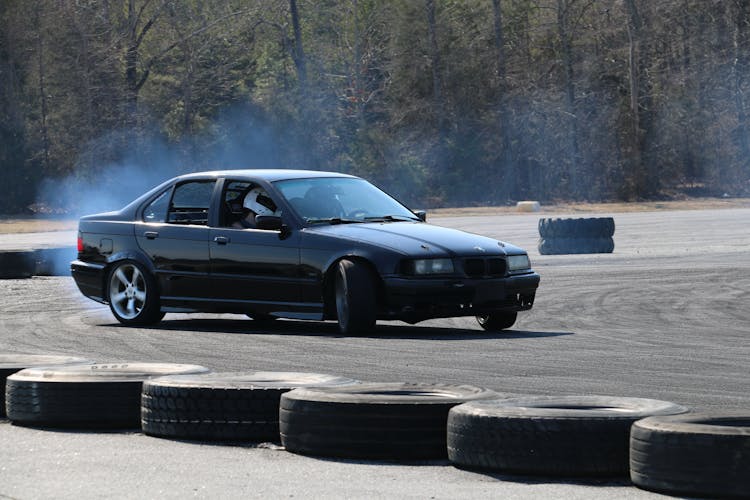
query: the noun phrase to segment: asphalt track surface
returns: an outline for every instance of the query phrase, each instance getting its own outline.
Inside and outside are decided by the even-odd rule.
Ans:
[[[615,252],[597,255],[540,256],[536,250],[538,214],[436,218],[432,222],[502,239],[527,248],[542,280],[533,311],[521,315],[513,329],[501,334],[485,334],[472,318],[433,320],[412,326],[397,322],[379,323],[376,332],[360,337],[341,337],[334,324],[283,320],[262,327],[238,315],[169,315],[155,328],[128,328],[117,325],[107,307],[82,298],[69,277],[41,277],[23,280],[0,280],[0,352],[79,355],[103,362],[128,360],[201,364],[217,371],[311,371],[380,382],[436,382],[480,385],[508,395],[604,395],[654,398],[676,402],[700,411],[750,410],[750,214],[750,209],[616,213]],[[276,445],[221,445],[151,438],[135,432],[54,431],[18,427],[0,418],[0,499],[69,498],[654,498],[659,495],[634,488],[627,480],[585,481],[482,473],[456,469],[444,461],[402,463],[323,459],[290,454]],[[23,236],[13,235],[14,244],[23,243]]]

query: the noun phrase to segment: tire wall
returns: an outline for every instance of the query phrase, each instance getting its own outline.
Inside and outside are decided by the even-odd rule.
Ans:
[[[609,217],[602,218],[581,218],[575,219],[547,218],[539,220],[538,227],[540,238],[538,248],[541,255],[568,254],[612,253],[615,247],[613,237],[615,230],[614,218]]]

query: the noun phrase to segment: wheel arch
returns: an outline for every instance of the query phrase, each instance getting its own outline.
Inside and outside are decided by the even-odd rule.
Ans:
[[[109,287],[108,283],[110,274],[114,266],[125,261],[134,261],[143,266],[154,278],[156,285],[158,294],[161,295],[159,282],[156,278],[156,271],[152,261],[144,253],[133,250],[118,252],[112,255],[108,258],[105,266],[102,271],[101,281],[102,293],[102,298],[109,304]]]
[[[378,308],[383,304],[384,296],[384,284],[376,265],[366,256],[354,253],[340,255],[331,261],[323,274],[323,281],[322,285],[323,293],[323,299],[324,319],[336,319],[335,290],[335,282],[338,265],[342,260],[348,260],[363,264],[369,271],[375,283]]]

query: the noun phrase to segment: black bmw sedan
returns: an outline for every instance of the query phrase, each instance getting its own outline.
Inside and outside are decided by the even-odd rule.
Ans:
[[[77,259],[71,263],[71,272],[80,291],[87,297],[108,305],[117,320],[127,325],[155,324],[168,312],[241,313],[261,322],[281,318],[337,320],[341,332],[347,334],[372,330],[377,319],[397,319],[412,323],[439,317],[475,316],[485,330],[500,330],[512,327],[519,311],[531,309],[540,279],[524,250],[507,243],[469,233],[426,224],[424,212],[414,212],[364,179],[338,173],[296,170],[227,170],[182,175],[159,185],[120,210],[80,218]]]

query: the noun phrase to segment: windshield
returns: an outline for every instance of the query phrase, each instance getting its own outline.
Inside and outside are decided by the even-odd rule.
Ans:
[[[419,220],[414,214],[394,199],[365,180],[357,178],[309,178],[278,181],[273,184],[293,208],[307,223],[334,223],[413,220]]]

